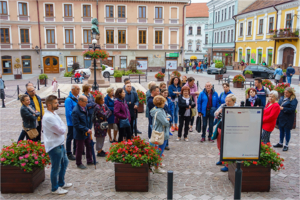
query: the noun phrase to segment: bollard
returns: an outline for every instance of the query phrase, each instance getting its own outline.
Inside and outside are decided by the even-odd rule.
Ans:
[[[38,78],[37,80],[37,89],[40,90],[39,87],[39,83],[40,83]]]
[[[60,100],[60,89],[58,89],[58,97]]]
[[[17,96],[18,96],[17,100],[19,100],[19,85],[17,85]]]
[[[139,75],[139,85],[140,83],[140,73]]]
[[[167,200],[172,200],[173,198],[173,171],[168,171],[167,174]]]
[[[47,79],[45,77],[45,87],[47,87]]]
[[[71,76],[71,83],[72,85],[73,78]]]
[[[197,80],[197,89],[199,86],[199,82]]]
[[[108,77],[108,81],[110,82],[110,74]]]
[[[241,198],[242,181],[242,172],[243,172],[241,168],[241,161],[237,161],[236,164],[237,162],[237,167],[235,171],[235,178],[234,195],[234,199],[236,200],[240,200]]]

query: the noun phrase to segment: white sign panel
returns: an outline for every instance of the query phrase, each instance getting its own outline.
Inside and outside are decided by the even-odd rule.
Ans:
[[[125,56],[125,60],[124,58],[123,60],[121,56],[121,68],[126,68],[126,67],[127,62],[126,64],[127,61]]]
[[[177,69],[177,60],[166,60],[166,69]]]
[[[263,108],[249,108],[245,107],[241,108],[237,108],[225,107],[225,110],[223,110],[223,127],[222,134],[223,134],[221,150],[221,160],[258,160],[260,153],[260,144],[261,138],[262,122]]]
[[[145,69],[147,69],[147,61],[137,60],[139,63],[138,70]]]
[[[68,67],[72,67],[73,63],[73,57],[67,57],[67,65]]]

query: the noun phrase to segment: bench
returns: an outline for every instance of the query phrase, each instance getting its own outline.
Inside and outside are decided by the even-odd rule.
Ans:
[[[73,81],[76,83],[78,83],[79,81],[78,79],[78,82],[75,81],[75,77],[76,76],[72,75],[71,80],[71,85]],[[84,75],[84,79],[82,80],[86,80],[91,76],[89,75]]]
[[[130,80],[136,80],[134,79],[138,80],[139,83],[141,83],[141,79],[144,79],[147,83],[147,78],[146,74],[130,74],[129,77]]]
[[[223,78],[218,80],[218,81],[220,85],[220,80],[222,83],[222,85],[224,81],[226,84],[226,82],[229,77],[229,75],[223,75]]]
[[[246,86],[247,85],[249,85],[250,89],[252,87],[254,87],[254,80],[251,80],[246,78],[245,82],[243,84],[243,88],[247,89]]]

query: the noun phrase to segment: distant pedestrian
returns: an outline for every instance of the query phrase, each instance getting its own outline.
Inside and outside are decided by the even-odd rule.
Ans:
[[[150,81],[148,84],[148,90],[146,92],[146,110],[145,115],[146,113],[146,118],[149,118],[149,109],[147,105],[148,103],[148,99],[151,95],[150,89],[151,87],[156,85],[157,84],[153,81]]]
[[[257,91],[257,96],[261,99],[262,105],[264,108],[266,104],[266,98],[269,94],[270,93],[269,89],[263,86],[262,83],[262,79],[258,78],[256,78],[254,83],[256,91]]]
[[[52,83],[52,93],[56,93],[58,88],[58,83],[56,79],[56,77],[54,77]]]
[[[250,97],[246,99],[246,103],[245,106],[258,107],[262,106],[262,102],[260,98],[257,96],[257,92],[255,88],[250,88],[248,91],[247,96]]]
[[[280,82],[279,81],[284,74],[283,75],[283,71],[279,65],[278,67],[275,71],[274,73],[275,79],[275,83],[276,85]]]
[[[189,77],[187,80],[188,83],[184,84],[186,85],[183,85],[189,87],[190,91],[189,91],[195,103],[197,102],[197,97],[199,96],[200,92],[198,90],[197,86],[195,82],[195,79],[193,77]],[[189,131],[192,132],[193,132],[193,127],[194,117],[191,117],[190,122]]]
[[[84,80],[85,73],[82,71],[81,70],[79,79],[81,84],[83,84],[82,80]]]
[[[286,70],[286,74],[288,83],[291,85],[292,81],[292,78],[295,73],[295,70],[292,66],[292,64],[289,64],[288,68]]]
[[[105,98],[104,97],[105,103],[108,107],[112,113],[108,119],[107,118],[108,124],[108,129],[107,131],[109,138],[110,143],[117,142],[116,136],[117,138],[118,129],[117,125],[114,121],[114,103],[115,99],[114,94],[114,89],[113,87],[109,87],[107,90],[107,94]],[[111,132],[111,131],[113,128],[113,138]]]
[[[181,81],[178,77],[175,77],[171,79],[169,87],[168,86],[169,96],[170,96],[172,101],[174,104],[173,124],[171,128],[171,132],[178,131],[178,125],[177,127],[178,119],[178,114],[179,110],[178,103],[178,96],[180,95],[181,91],[181,86],[182,88]]]
[[[79,83],[80,79],[81,76],[79,72],[77,71],[74,76],[74,79],[75,83]]]
[[[2,78],[2,74],[0,74],[0,98],[2,101],[2,108],[5,108],[5,90],[4,92],[5,87],[4,80]]]

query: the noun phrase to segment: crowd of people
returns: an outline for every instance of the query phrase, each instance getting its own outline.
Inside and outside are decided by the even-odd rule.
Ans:
[[[91,94],[91,85],[83,84],[81,95],[79,85],[72,85],[69,95],[65,101],[65,112],[67,127],[55,112],[58,108],[58,98],[54,95],[49,95],[45,100],[47,111],[44,107],[31,82],[26,85],[26,93],[19,96],[22,104],[21,113],[23,124],[23,129],[18,140],[29,139],[40,142],[42,129],[46,151],[50,155],[52,166],[51,173],[52,193],[61,194],[68,192],[64,189],[73,185],[64,182],[64,175],[69,161],[75,161],[78,169],[87,169],[82,162],[82,155],[86,155],[86,165],[98,164],[93,160],[91,142],[96,137],[96,145],[97,157],[105,157],[104,142],[107,134],[111,143],[124,141],[133,138],[137,133],[142,134],[137,128],[137,108],[139,104],[138,97],[136,90],[131,84],[130,79],[124,79],[124,87],[115,89],[111,87],[107,89],[106,96],[99,94],[94,98]],[[200,93],[193,77],[186,77],[182,80],[178,77],[172,77],[168,83],[162,83],[158,86],[154,81],[149,82],[146,94],[146,116],[148,120],[148,137],[151,145],[156,145],[151,138],[154,133],[164,133],[163,141],[158,145],[161,157],[165,149],[170,151],[169,142],[169,137],[177,132],[177,141],[183,140],[189,142],[188,134],[193,131],[194,122],[196,117],[200,117],[202,121],[202,127],[201,144],[206,141],[213,143],[215,138],[220,151],[222,128],[222,107],[227,106],[238,106],[236,97],[230,89],[230,84],[222,83],[223,91],[218,94],[211,83],[207,82],[204,88]],[[255,87],[249,89],[246,99],[240,99],[246,102],[245,106],[256,107],[264,107],[261,141],[269,144],[271,134],[277,124],[280,131],[279,143],[273,146],[277,148],[283,147],[283,151],[287,151],[296,109],[298,103],[293,88],[289,87],[285,89],[284,95],[280,99],[276,91],[270,91],[263,86],[261,78],[255,78]],[[165,173],[164,164],[154,167],[154,173]],[[34,129],[38,133],[36,137],[32,138],[32,134],[28,133]],[[218,136],[212,139],[215,124]],[[64,147],[64,134],[67,130],[66,144]],[[225,172],[229,169],[225,166],[220,170]],[[215,165],[223,165],[219,160]]]

